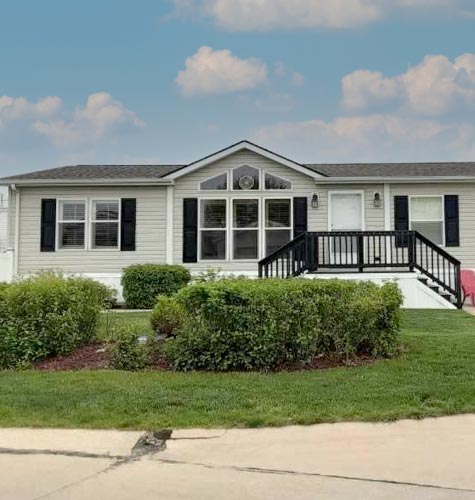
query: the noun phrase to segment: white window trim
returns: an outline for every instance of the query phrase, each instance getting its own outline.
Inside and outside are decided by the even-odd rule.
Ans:
[[[423,195],[412,195],[408,196],[409,205],[408,210],[409,226],[409,230],[412,230],[412,222],[442,222],[442,242],[443,243],[436,245],[444,249],[446,245],[445,224],[445,217],[444,213],[445,201],[445,194],[440,195],[438,194],[429,195],[431,194]],[[412,200],[415,198],[440,198],[441,202],[441,219],[426,219],[424,220],[412,219]]]
[[[230,212],[230,261],[235,262],[244,262],[248,263],[257,262],[261,259],[262,253],[262,196],[256,195],[252,196],[250,191],[243,191],[249,196],[234,196],[230,198],[230,203],[231,207]],[[258,226],[255,228],[234,228],[234,219],[233,215],[234,203],[235,200],[258,200]],[[258,235],[257,242],[258,247],[257,250],[257,258],[247,259],[234,259],[234,231],[241,231],[250,230],[257,231]],[[259,192],[256,189],[254,192]]]
[[[262,190],[267,192],[282,193],[286,193],[293,190],[293,182],[288,179],[287,178],[269,171],[264,170],[263,173],[263,185],[262,183],[263,188]],[[266,174],[274,176],[287,182],[290,184],[290,188],[282,189],[267,189],[265,186],[265,178]]]
[[[223,197],[210,196],[208,197],[202,197],[198,198],[198,212],[197,223],[198,235],[197,240],[198,263],[224,263],[229,261],[229,211],[229,198]],[[225,255],[225,259],[202,259],[201,248],[202,247],[201,240],[201,231],[225,231],[225,240],[226,244]],[[225,201],[226,207],[226,228],[201,228],[201,205],[203,201]]]
[[[111,197],[99,197],[95,198],[89,198],[89,208],[88,231],[89,235],[88,242],[89,243],[87,249],[94,252],[99,251],[99,252],[110,251],[120,251],[121,245],[121,202],[121,198]],[[117,247],[108,247],[94,248],[93,243],[93,236],[92,232],[94,223],[102,223],[113,222],[117,222],[118,230]],[[94,202],[108,202],[113,201],[118,203],[118,217],[117,221],[107,221],[103,220],[98,222],[94,217]]]
[[[205,193],[221,193],[226,192],[230,190],[230,173],[227,169],[226,171],[211,176],[199,181],[198,186],[198,191]],[[203,183],[213,179],[220,176],[225,174],[226,176],[227,188],[225,189],[202,189],[201,186]]]
[[[244,193],[258,193],[263,190],[263,170],[260,168],[248,163],[243,163],[231,169],[229,179],[228,185],[231,191],[235,192]],[[234,189],[234,171],[244,166],[246,166],[254,169],[258,171],[259,187],[258,189],[245,190],[239,189]]]
[[[88,198],[83,198],[71,196],[71,197],[56,198],[56,216],[55,239],[55,250],[58,252],[67,252],[80,251],[87,250],[88,246]],[[79,248],[64,248],[60,247],[59,242],[59,228],[62,223],[84,223],[84,243],[83,247]],[[84,203],[85,212],[85,216],[84,221],[72,220],[60,220],[60,207],[62,202],[71,202]]]
[[[294,202],[294,198],[291,196],[274,196],[270,197],[263,197],[262,224],[262,258],[265,258],[267,243],[266,239],[267,230],[284,231],[284,230],[289,231],[290,229],[290,241],[292,241],[294,232],[294,210],[293,206]],[[290,200],[290,219],[291,227],[281,227],[277,228],[273,227],[267,227],[266,222],[266,204],[267,200]],[[286,190],[272,190],[273,192],[277,191],[281,192]]]

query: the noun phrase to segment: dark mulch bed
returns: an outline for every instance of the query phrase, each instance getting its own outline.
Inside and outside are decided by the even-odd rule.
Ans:
[[[33,367],[35,369],[45,371],[66,371],[87,369],[91,370],[98,369],[106,369],[110,367],[111,356],[110,352],[103,343],[98,342],[78,348],[68,355],[51,358],[41,361],[35,363]]]
[[[68,355],[64,356],[59,356],[34,363],[33,368],[42,371],[62,371],[85,370],[94,370],[111,369],[111,353],[106,344],[97,342],[78,348]],[[342,367],[352,367],[371,364],[375,362],[375,358],[368,356],[356,356],[345,359],[326,356],[318,356],[310,363],[305,365],[299,364],[289,364],[276,371],[290,371],[321,370]],[[157,356],[153,356],[151,370],[167,370],[169,367],[164,359]]]

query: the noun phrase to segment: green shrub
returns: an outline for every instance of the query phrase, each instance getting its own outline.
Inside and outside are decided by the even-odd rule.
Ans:
[[[66,278],[52,274],[41,274],[24,280],[0,287],[0,368],[10,368],[23,366],[33,361],[51,356],[67,354],[75,348],[88,342],[95,337],[100,312],[109,299],[110,291],[107,287],[93,280],[81,278]]]
[[[159,298],[151,316],[151,326],[156,333],[166,336],[174,335],[180,326],[183,319],[183,311],[181,306],[174,297],[163,296]]]
[[[136,326],[135,325],[124,326],[114,334],[115,338],[111,350],[112,353],[111,362],[112,367],[117,370],[138,371],[145,369],[150,365],[150,353],[147,344],[140,344]]]
[[[277,279],[257,280],[238,279],[196,284],[182,290],[175,296],[183,311],[183,321],[176,337],[167,341],[165,348],[168,361],[175,369],[224,371],[235,370],[267,370],[279,368],[289,363],[308,363],[318,354],[341,356],[368,354],[375,356],[392,356],[397,348],[397,335],[399,324],[399,311],[402,301],[401,293],[395,283],[389,283],[379,287],[373,283],[338,280]]]
[[[187,285],[191,278],[189,271],[185,268],[181,266],[146,264],[141,265],[134,265],[125,269],[122,277],[123,293],[126,304],[129,308],[140,309],[149,309],[153,308],[159,296],[164,295],[171,295],[186,285]]]

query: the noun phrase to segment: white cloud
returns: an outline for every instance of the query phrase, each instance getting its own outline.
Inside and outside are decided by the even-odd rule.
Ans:
[[[315,120],[281,123],[260,129],[256,134],[256,140],[272,148],[287,151],[299,160],[318,162],[399,161],[435,161],[443,159],[452,160],[473,160],[473,146],[475,138],[475,124],[467,123],[444,123],[437,120],[410,118],[381,114],[365,116],[340,117],[331,121]]]
[[[68,146],[83,143],[91,143],[112,134],[121,132],[125,130],[144,126],[143,122],[132,112],[105,91],[89,95],[85,107],[77,107],[72,113],[65,110],[61,98],[54,96],[47,97],[36,102],[31,102],[22,97],[14,98],[7,96],[0,97],[0,130],[6,132],[10,127],[26,137],[28,133],[35,133],[47,138],[54,144],[58,146]]]
[[[16,98],[4,95],[5,96],[0,96],[0,128],[4,127],[9,122],[48,117],[54,115],[62,106],[62,100],[58,97],[52,97],[52,96],[41,99],[36,102],[31,102],[22,97]]]
[[[410,14],[420,12],[424,17],[432,12],[445,15],[470,16],[475,15],[475,6],[464,0],[174,0],[175,11],[178,15],[195,17],[198,13],[212,18],[217,25],[225,29],[235,31],[245,31],[256,30],[263,31],[275,29],[313,29],[317,28],[334,29],[351,28],[363,26],[397,14]]]
[[[189,97],[201,95],[220,94],[251,90],[266,82],[267,78],[267,65],[257,58],[241,59],[235,56],[228,50],[214,50],[210,47],[203,46],[193,55],[187,58],[185,62],[185,69],[179,72],[176,81],[183,95]]]
[[[343,96],[342,101],[344,108],[351,110],[364,110],[371,109],[383,103],[396,102],[414,113],[425,115],[439,115],[453,112],[459,110],[475,110],[475,54],[465,54],[458,57],[452,62],[446,57],[442,55],[426,56],[420,64],[395,77],[384,77],[382,73],[378,72],[359,70],[344,77],[342,81]]]
[[[129,128],[143,127],[144,123],[132,112],[106,92],[101,92],[89,95],[85,108],[78,107],[70,118],[46,121],[37,121],[32,125],[37,132],[48,137],[54,144],[61,146],[94,141],[102,138],[106,135]]]
[[[475,148],[475,54],[464,54],[451,61],[445,55],[426,56],[420,64],[397,76],[388,77],[377,71],[358,70],[342,78],[342,106],[344,110],[353,113],[330,120],[317,119],[295,122],[278,123],[258,130],[256,139],[272,147],[285,147],[299,159],[311,159],[316,162],[398,161],[463,160],[473,160]]]
[[[384,78],[382,73],[378,72],[363,70],[357,70],[346,76],[342,80],[342,88],[343,96],[342,103],[343,107],[349,110],[359,110],[367,108],[371,102],[372,105],[394,99],[400,94],[400,84],[394,79],[388,78]]]

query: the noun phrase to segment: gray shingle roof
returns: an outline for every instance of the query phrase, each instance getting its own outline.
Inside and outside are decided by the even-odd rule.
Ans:
[[[362,178],[367,177],[450,177],[475,177],[475,162],[448,162],[446,163],[371,163],[349,164],[302,164],[307,168],[324,176],[337,178],[346,177]],[[75,165],[55,168],[7,177],[0,180],[6,182],[20,180],[63,181],[74,180],[116,180],[139,179],[148,180],[161,179],[185,166],[183,165]]]
[[[306,164],[307,167],[316,172],[329,177],[426,177],[475,176],[475,162],[449,162],[445,163],[372,163],[350,164]]]
[[[78,165],[74,166],[66,166],[7,177],[3,178],[4,181],[13,180],[68,180],[119,179],[156,179],[161,178],[181,168],[181,165]]]

